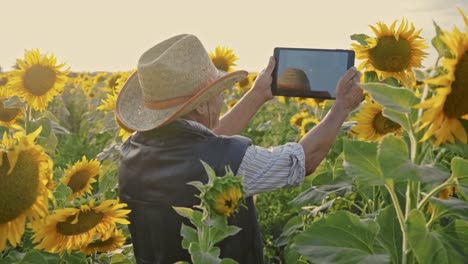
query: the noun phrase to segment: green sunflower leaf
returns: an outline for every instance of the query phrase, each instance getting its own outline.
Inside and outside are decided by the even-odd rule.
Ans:
[[[354,40],[358,42],[363,46],[368,46],[368,44],[367,39],[370,38],[368,35],[364,34],[354,34],[350,36],[351,40]]]
[[[431,197],[430,202],[435,214],[437,217],[446,216],[455,216],[463,220],[468,221],[468,203],[459,199],[451,197],[447,199],[442,199]]]
[[[207,174],[209,178],[210,183],[211,182],[215,179],[216,179],[216,174],[214,170],[212,169],[210,165],[205,162],[201,160],[200,161],[204,167]]]
[[[406,142],[402,139],[393,135],[388,135],[384,136],[379,144],[377,154],[377,159],[380,165],[384,178],[390,178],[397,182],[401,181],[414,180],[418,182],[419,178],[416,172],[414,164],[410,160],[408,148]]]
[[[385,107],[382,113],[383,115],[384,116],[397,123],[407,131],[410,131],[412,125],[407,113],[403,113],[399,111],[395,111],[391,109]]]
[[[459,189],[462,195],[466,198],[468,198],[468,160],[460,158],[461,157],[455,157],[454,159],[453,157],[451,164],[452,176],[457,178],[457,180],[459,185]]]
[[[198,240],[198,236],[197,232],[198,231],[193,228],[184,224],[182,224],[181,230],[181,234],[183,238],[182,245],[184,249],[188,249],[190,245],[190,243],[195,242],[199,242]]]
[[[401,254],[402,244],[402,234],[399,222],[398,222],[394,206],[392,205],[379,211],[376,220],[380,227],[379,232],[377,236],[378,240],[389,253],[392,261],[390,262],[397,264],[401,263],[401,259],[402,253]]]
[[[419,102],[419,100],[414,93],[410,90],[405,88],[401,88],[382,83],[366,83],[361,86],[372,95],[372,98],[384,107],[390,109],[394,111],[405,113],[410,113],[413,106]]]
[[[346,211],[337,211],[311,224],[309,228],[297,236],[294,242],[294,246],[298,252],[314,263],[389,263],[389,256],[385,254],[377,253],[373,246],[379,230],[378,224],[373,221],[363,221],[358,216]]]
[[[344,166],[346,173],[353,177],[355,179],[359,181],[368,185],[385,185],[384,177],[377,159],[377,143],[371,143],[346,139],[343,140],[344,160]]]
[[[466,263],[465,261],[468,256],[468,222],[460,220],[455,220],[447,226],[438,230],[428,230],[426,226],[426,220],[423,213],[418,210],[414,210],[409,213],[407,223],[408,241],[415,256],[419,263],[458,264]]]
[[[442,35],[444,34],[443,31],[438,24],[434,21],[433,22],[436,31],[436,35],[431,41],[432,44],[438,53],[439,57],[443,57],[450,58],[452,57],[450,50],[443,40],[441,38]]]

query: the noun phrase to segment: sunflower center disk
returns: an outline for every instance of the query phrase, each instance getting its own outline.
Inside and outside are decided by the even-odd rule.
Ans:
[[[6,175],[9,169],[9,163],[6,154],[3,154],[3,164],[0,168],[0,224],[6,223],[16,218],[33,205],[37,198],[39,185],[39,172],[37,163],[31,153],[24,151],[19,154],[15,167],[10,175]]]
[[[385,134],[393,132],[399,129],[400,125],[397,123],[387,118],[382,115],[382,112],[379,112],[374,118],[372,122],[375,129],[379,134]]]
[[[226,59],[222,58],[214,58],[212,61],[216,68],[220,70],[225,71],[227,72],[229,68],[229,63]]]
[[[452,85],[452,91],[447,97],[446,101],[444,105],[444,113],[450,118],[458,118],[468,113],[468,104],[465,102],[468,97],[468,49],[462,56],[455,67],[455,73],[454,71],[455,79]]]
[[[391,36],[380,37],[377,45],[369,51],[369,57],[373,66],[377,69],[381,71],[392,72],[400,72],[405,70],[410,65],[411,59],[411,46],[408,40],[401,38],[397,40],[395,37]]]
[[[57,231],[62,234],[68,236],[74,235],[78,235],[88,231],[94,227],[100,222],[103,217],[103,213],[97,213],[93,211],[87,212],[80,212],[78,216],[78,223],[72,224],[76,216],[73,215],[68,217],[65,222],[57,223]]]
[[[74,193],[81,191],[82,189],[86,187],[90,177],[91,176],[88,171],[79,171],[72,175],[68,184],[68,187],[70,187]]]
[[[20,112],[22,110],[19,108],[4,108],[3,104],[4,103],[0,101],[0,121],[7,122],[14,120]]]
[[[233,201],[231,199],[227,199],[226,201],[225,199],[225,204],[224,205],[229,208],[232,208],[233,206]]]
[[[24,80],[24,87],[32,94],[36,96],[41,96],[45,94],[52,89],[55,83],[56,79],[56,74],[54,70],[49,67],[41,65],[33,65],[25,72],[23,82]]]

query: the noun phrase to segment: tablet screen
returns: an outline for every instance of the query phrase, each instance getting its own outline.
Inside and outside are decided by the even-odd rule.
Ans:
[[[273,79],[275,91],[275,95],[322,98],[327,98],[334,99],[336,84],[341,77],[350,67],[354,65],[354,52],[350,50],[335,50],[313,49],[279,48],[275,48],[275,55],[277,64],[274,73]]]

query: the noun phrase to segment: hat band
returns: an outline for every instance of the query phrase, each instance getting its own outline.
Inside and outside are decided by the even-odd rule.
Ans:
[[[158,101],[146,100],[144,100],[144,106],[150,109],[156,109],[156,110],[172,108],[182,104],[184,103],[194,96],[196,96],[198,92],[209,86],[217,80],[213,75],[205,81],[196,87],[195,91],[197,92],[192,95],[176,97]]]

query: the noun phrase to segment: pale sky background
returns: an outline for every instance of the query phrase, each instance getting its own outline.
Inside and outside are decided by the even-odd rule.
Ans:
[[[351,46],[350,34],[363,33],[374,36],[368,25],[381,21],[390,24],[396,19],[406,18],[418,28],[423,28],[422,35],[429,42],[435,34],[433,19],[444,29],[451,30],[455,25],[464,30],[464,22],[456,7],[458,6],[468,13],[468,0],[357,0],[351,1],[341,0],[280,0],[251,0],[221,1],[210,0],[186,1],[174,0],[158,1],[84,0],[78,1],[56,0],[0,0],[0,65],[4,71],[9,71],[17,58],[22,58],[25,50],[39,48],[41,52],[52,52],[60,62],[66,62],[72,71],[125,71],[136,67],[139,56],[145,51],[160,41],[180,33],[191,33],[197,35],[210,52],[219,44],[233,48],[239,59],[237,69],[260,71],[266,64],[275,46],[290,47],[347,49]],[[435,61],[435,51],[431,46],[429,58],[424,61],[425,66]]]

